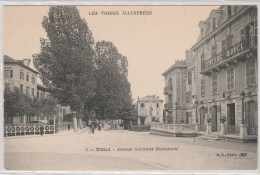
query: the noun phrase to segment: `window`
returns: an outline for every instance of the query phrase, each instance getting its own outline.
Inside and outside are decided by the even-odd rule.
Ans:
[[[212,74],[212,95],[217,95],[217,73],[213,73],[215,74]]]
[[[13,70],[5,70],[5,78],[12,78],[13,76]]]
[[[159,108],[159,103],[157,103],[157,108]]]
[[[231,17],[231,6],[228,6],[227,8],[227,12],[228,18]]]
[[[31,80],[32,84],[35,84],[35,77],[33,76],[32,75]]]
[[[29,75],[27,73],[26,77],[26,81],[29,82]]]
[[[20,91],[23,92],[23,86],[24,85],[20,84]]]
[[[191,91],[187,92],[186,93],[186,103],[191,103]]]
[[[234,68],[228,68],[227,71],[227,91],[234,90]]]
[[[62,108],[60,108],[60,113],[62,113]]]
[[[188,84],[192,84],[192,73],[190,72],[188,72]]]
[[[37,98],[41,97],[40,96],[40,93],[38,91],[37,93]]]
[[[255,67],[255,59],[250,59],[246,60],[246,84],[247,86],[251,85],[255,85],[256,84],[256,80]]]
[[[202,79],[201,82],[201,96],[204,97],[206,92],[205,91],[205,87],[206,87],[205,83],[205,79]]]
[[[63,115],[66,115],[66,109],[63,109]]]
[[[21,71],[20,74],[20,79],[24,80],[24,72]]]
[[[144,103],[141,103],[140,107],[141,105],[141,108],[144,108],[145,107]]]
[[[215,45],[211,47],[211,49],[212,57],[216,57],[217,53],[217,45]]]
[[[240,33],[241,31],[241,41],[243,41],[248,40],[248,39],[250,35],[250,28],[251,27],[247,26],[245,27],[242,29],[241,29]]]
[[[34,88],[32,88],[31,91],[32,96],[34,96]]]
[[[26,94],[29,95],[30,93],[30,89],[27,85],[26,87]]]
[[[213,31],[216,27],[216,21],[214,17],[213,20]]]

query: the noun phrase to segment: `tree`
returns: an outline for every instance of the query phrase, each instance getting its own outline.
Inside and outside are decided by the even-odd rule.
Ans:
[[[96,43],[95,48],[95,53],[96,82],[97,86],[95,98],[96,109],[97,115],[101,118],[110,118],[115,119],[119,118],[122,113],[128,108],[132,105],[131,93],[130,88],[130,84],[127,79],[127,73],[128,75],[127,67],[128,65],[127,58],[118,52],[117,48],[114,46],[112,42],[106,41],[101,41]]]
[[[26,115],[29,113],[30,109],[31,101],[30,97],[24,94],[23,94],[16,86],[13,91],[5,90],[4,93],[4,111],[5,119],[6,119],[5,123],[12,123],[12,121],[13,117],[17,116],[21,116]]]
[[[85,20],[80,17],[79,12],[75,6],[51,6],[47,17],[46,15],[41,23],[46,32],[48,39],[40,38],[41,46],[41,53],[33,55],[33,61],[36,68],[39,72],[43,83],[52,89],[54,93],[53,95],[58,98],[61,104],[69,105],[73,111],[82,111],[84,107],[84,103],[94,96],[95,83],[93,73],[94,64],[93,63],[93,58],[94,52],[93,50],[94,40]]]

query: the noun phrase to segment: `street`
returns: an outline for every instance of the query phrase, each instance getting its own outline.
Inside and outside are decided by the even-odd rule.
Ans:
[[[96,131],[94,135],[90,134],[86,131],[79,133],[73,133],[52,135],[5,138],[4,149],[5,147],[5,166],[6,170],[55,170],[59,171],[74,170],[143,170],[255,170],[257,166],[257,143],[235,143],[224,141],[209,141],[190,138],[176,138],[151,135],[147,132],[136,132],[121,130],[110,130],[108,131]]]

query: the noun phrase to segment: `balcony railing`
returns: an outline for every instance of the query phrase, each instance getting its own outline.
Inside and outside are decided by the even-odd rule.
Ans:
[[[245,53],[243,52],[249,51],[250,48],[257,48],[257,37],[253,36],[250,36],[248,40],[244,40],[239,42],[235,44],[231,47],[221,52],[215,56],[211,58],[206,60],[202,60],[201,65],[201,70],[203,71],[212,67],[220,63],[221,61],[221,63],[226,62],[223,60],[229,60],[234,58],[240,54],[241,53]]]
[[[173,107],[173,103],[166,103],[165,105],[164,103],[164,107],[167,111],[167,109],[172,109]]]
[[[225,133],[227,135],[239,135],[240,133],[240,129],[239,125],[225,125],[225,129],[224,127]]]
[[[172,94],[173,88],[172,86],[168,86],[164,87],[164,94]]]

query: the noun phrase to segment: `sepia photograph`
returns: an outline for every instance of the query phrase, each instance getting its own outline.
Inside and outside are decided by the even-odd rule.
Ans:
[[[241,172],[259,172],[258,145],[258,12],[257,5],[220,5],[66,5],[4,5],[2,26],[3,40],[2,66],[3,70],[3,129],[2,127],[4,172],[41,172],[54,171],[79,172],[173,172],[177,171],[196,172]]]

